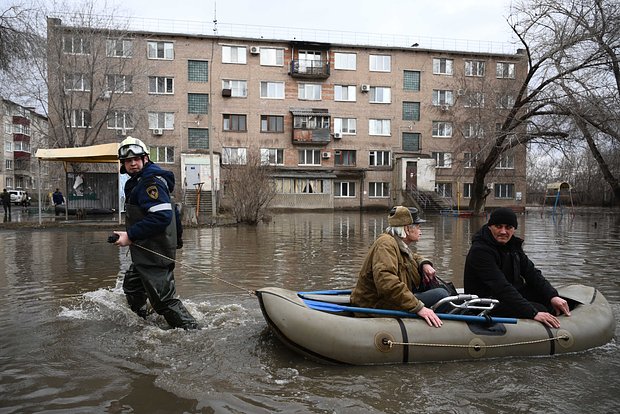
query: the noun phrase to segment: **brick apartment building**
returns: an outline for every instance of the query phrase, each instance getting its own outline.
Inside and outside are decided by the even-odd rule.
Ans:
[[[95,143],[118,142],[127,134],[142,139],[151,147],[152,159],[175,173],[181,185],[176,196],[187,198],[201,181],[206,195],[215,189],[218,200],[227,203],[224,166],[245,163],[249,157],[257,157],[272,166],[277,192],[271,208],[330,209],[385,208],[401,202],[425,206],[434,200],[445,206],[468,205],[475,159],[484,155],[496,127],[514,101],[516,90],[526,73],[527,63],[521,54],[478,53],[425,49],[418,47],[392,47],[208,35],[189,35],[138,31],[118,32],[64,26],[60,19],[48,19],[48,42],[50,67],[60,68],[50,75],[50,96],[72,98],[65,112],[70,119],[63,122],[61,112],[50,105],[50,118],[55,126],[71,126],[73,133],[85,135],[97,129]],[[503,158],[488,179],[487,207],[525,205],[525,146],[518,146]]]
[[[0,156],[0,178],[3,188],[28,191],[31,196],[35,197],[35,190],[39,188],[38,183],[39,172],[43,185],[43,190],[47,192],[48,166],[42,166],[40,172],[38,164],[33,155],[38,147],[47,145],[47,118],[35,112],[34,108],[29,108],[7,99],[0,98],[0,125],[2,125],[3,150]]]

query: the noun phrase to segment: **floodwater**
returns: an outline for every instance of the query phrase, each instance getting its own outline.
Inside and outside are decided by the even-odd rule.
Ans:
[[[178,295],[203,326],[203,330],[187,332],[167,329],[163,319],[153,314],[145,322],[129,311],[120,287],[120,278],[129,261],[126,251],[106,243],[108,229],[82,227],[44,230],[0,230],[0,413],[396,413],[413,412],[494,413],[498,412],[593,413],[616,413],[620,406],[620,355],[617,337],[604,347],[571,355],[425,364],[357,367],[321,365],[290,352],[267,328],[256,299],[247,291],[271,285],[300,290],[351,287],[368,247],[386,225],[385,214],[338,212],[280,214],[254,228],[245,226],[187,229],[176,273]],[[620,315],[620,276],[618,254],[620,247],[620,215],[605,213],[566,216],[555,220],[532,212],[519,218],[518,234],[526,239],[525,250],[554,285],[580,283],[597,287],[611,302],[615,315]],[[422,229],[422,238],[416,249],[433,260],[440,275],[462,287],[462,271],[469,241],[484,219],[431,216]]]

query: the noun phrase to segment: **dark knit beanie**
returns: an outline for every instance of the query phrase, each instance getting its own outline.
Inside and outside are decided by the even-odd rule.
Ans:
[[[488,223],[488,225],[501,225],[501,224],[514,226],[515,230],[518,226],[517,217],[513,210],[506,208],[498,208],[491,213]]]

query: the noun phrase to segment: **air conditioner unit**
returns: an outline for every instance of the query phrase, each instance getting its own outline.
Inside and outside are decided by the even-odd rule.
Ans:
[[[222,96],[225,97],[231,97],[232,93],[231,89],[230,89],[224,88],[226,89],[222,89]]]
[[[327,159],[330,158],[330,152],[322,152],[322,157],[323,159]]]
[[[369,92],[370,90],[370,85],[366,84],[362,84],[360,88],[361,92]]]
[[[461,96],[465,95],[465,91],[466,93],[465,89],[458,89],[457,91],[457,95],[460,96]]]
[[[101,96],[102,99],[110,99],[111,97],[112,92],[110,91],[104,91]]]
[[[163,129],[159,128],[155,128],[157,129],[153,129],[153,135],[159,136],[163,135]]]
[[[449,106],[447,105],[441,105],[441,110],[443,111],[447,111],[449,110]]]
[[[334,150],[334,155],[336,156],[340,156],[341,154],[341,150],[336,150],[335,152]]]
[[[342,137],[342,133],[340,132],[335,132],[334,135],[334,139],[341,139]]]
[[[259,54],[260,52],[260,47],[256,46],[251,46],[250,49],[250,53],[253,54]]]

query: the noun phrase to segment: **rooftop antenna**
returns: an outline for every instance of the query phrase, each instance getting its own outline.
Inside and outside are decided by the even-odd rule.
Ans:
[[[218,33],[217,24],[216,7],[216,2],[214,2],[214,14],[213,25],[213,29],[214,35],[217,35]]]

